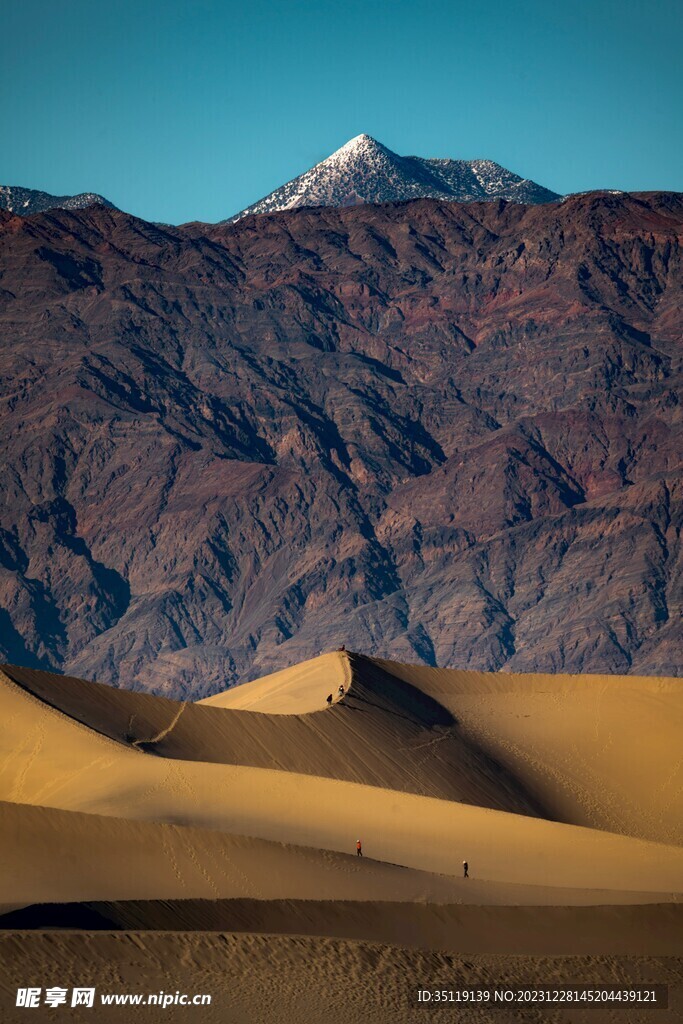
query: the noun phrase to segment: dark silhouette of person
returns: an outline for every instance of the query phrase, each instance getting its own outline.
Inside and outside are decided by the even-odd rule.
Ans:
[[[468,869],[468,863],[467,861],[463,861],[463,877],[465,878],[469,878]]]
[[[326,699],[328,705],[331,705],[333,701],[333,695],[331,694],[329,694]]]
[[[363,856],[362,851],[362,846],[361,841],[362,840],[358,839],[356,844],[357,856],[361,857]]]

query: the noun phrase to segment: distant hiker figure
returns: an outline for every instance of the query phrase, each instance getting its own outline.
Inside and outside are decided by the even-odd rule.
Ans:
[[[363,856],[362,851],[362,846],[361,841],[362,840],[358,839],[356,844],[357,856],[361,857]]]
[[[344,686],[340,685],[338,689],[338,694],[340,698],[344,696],[345,690]]]
[[[468,863],[467,861],[463,861],[463,875],[464,879],[469,877],[468,870]]]
[[[328,706],[332,704],[333,700],[333,695],[331,694],[329,694],[326,699]]]

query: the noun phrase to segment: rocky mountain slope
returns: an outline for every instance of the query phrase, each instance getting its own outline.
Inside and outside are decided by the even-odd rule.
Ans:
[[[490,160],[425,159],[418,157],[401,157],[365,133],[352,139],[329,157],[231,218],[237,220],[249,214],[270,212],[300,207],[344,206],[368,203],[398,202],[419,198],[428,198],[464,202],[504,199],[510,201],[531,204],[551,202],[560,199],[559,195],[527,179],[523,179]]]
[[[0,208],[21,216],[27,216],[57,208],[75,210],[84,209],[91,206],[100,205],[112,209],[117,209],[114,205],[99,194],[91,193],[83,193],[72,196],[56,196],[39,190],[29,189],[18,186],[0,186]]]
[[[21,218],[0,212],[1,382],[0,659],[172,695],[204,695],[340,644],[394,659],[482,669],[681,674],[681,381],[683,196],[588,194],[547,205],[435,202],[293,211],[210,227],[162,228],[102,207]]]

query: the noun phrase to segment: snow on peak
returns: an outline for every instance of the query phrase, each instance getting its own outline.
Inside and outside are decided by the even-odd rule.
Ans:
[[[332,154],[332,156],[342,155],[363,155],[370,156],[375,152],[390,152],[380,143],[371,136],[367,134],[361,134],[346,142],[346,143]]]
[[[99,194],[91,193],[83,193],[73,196],[57,196],[37,190],[24,188],[20,186],[0,186],[0,208],[22,216],[27,216],[57,208],[72,210],[83,209],[93,205],[102,205],[111,209],[117,209],[114,205]]]
[[[504,200],[530,204],[556,201],[559,196],[528,179],[524,179],[490,160],[425,159],[418,157],[401,157],[364,132],[351,139],[321,162],[230,219],[234,221],[246,215],[301,207],[340,206],[404,201],[419,198],[429,198],[464,202]]]
[[[364,148],[368,146],[379,146],[380,144],[371,136],[365,133],[361,133],[347,141],[337,152]]]

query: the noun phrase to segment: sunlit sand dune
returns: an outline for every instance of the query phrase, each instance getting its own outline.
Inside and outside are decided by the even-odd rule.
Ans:
[[[285,771],[160,757],[109,739],[38,700],[8,680],[3,692],[6,721],[0,776],[0,796],[6,800],[128,819],[172,823],[327,850],[353,853],[357,836],[362,836],[367,857],[430,872],[459,875],[463,858],[472,864],[472,874],[493,882],[578,888],[683,893],[683,852],[681,848],[517,814],[402,791],[401,762],[425,755],[409,749],[385,752],[396,764],[393,789]],[[346,759],[354,776],[355,749],[352,745],[330,755]],[[347,709],[338,706],[315,714],[322,721],[344,716]],[[246,712],[202,709],[203,714],[240,718]],[[383,715],[382,706],[357,713],[363,721]],[[432,743],[438,748],[444,741],[438,731]]]
[[[293,669],[284,669],[261,678],[250,684],[235,687],[198,702],[202,705],[264,712],[270,714],[304,714],[326,708],[326,697],[329,692],[336,698],[340,684],[347,690],[351,683],[351,662],[342,652],[325,654],[306,662],[301,663]]]
[[[262,712],[202,704],[187,704],[111,689],[79,680],[7,667],[4,688],[11,688],[10,678],[20,685],[22,694],[31,693],[58,712],[134,750],[172,759],[266,768],[358,782],[528,814],[542,814],[542,808],[512,771],[503,772],[497,763],[464,737],[454,717],[436,701],[369,663],[362,673],[351,673],[352,661],[340,654],[305,663],[304,674],[310,692],[322,706],[310,713],[271,714],[267,706],[272,700],[280,707],[291,688],[298,702],[305,689],[295,668],[280,674],[280,695],[275,694],[270,676],[261,697],[261,682],[245,685],[245,702],[253,700],[262,705]],[[347,682],[345,695],[328,709],[325,698],[330,691],[330,676]],[[34,710],[20,712],[16,699],[11,701],[21,722],[20,735],[35,733]],[[58,727],[54,718],[48,732]]]
[[[468,880],[328,850],[272,842],[210,830],[159,824],[6,803],[1,806],[3,825],[3,876],[0,880],[0,903],[29,903],[112,900],[223,900],[251,898],[257,900],[317,900],[321,893],[329,900],[549,906],[562,902],[584,905],[662,902],[662,891],[629,892],[612,889],[564,889],[473,878]]]
[[[97,905],[111,926],[290,933],[475,952],[663,955],[683,932],[683,876],[681,754],[681,686],[674,680],[489,675],[403,666],[336,652],[191,705],[8,666],[0,677],[0,812],[3,867],[0,900],[7,910],[44,904]],[[469,861],[470,878],[462,878],[462,860]],[[355,856],[360,836],[364,857]]]
[[[666,842],[683,843],[683,680],[663,677],[487,674],[380,662],[390,673],[419,688],[451,711],[462,725],[463,733],[509,771],[520,777],[550,815],[557,819]]]

